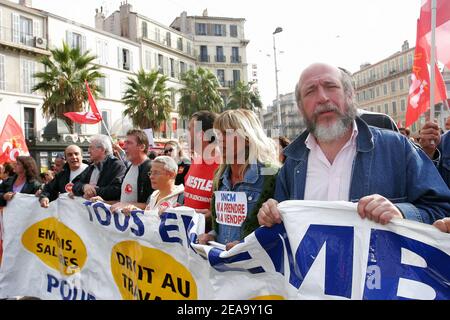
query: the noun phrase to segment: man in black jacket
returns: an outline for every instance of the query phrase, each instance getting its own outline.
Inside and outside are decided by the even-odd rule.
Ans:
[[[118,201],[120,198],[121,184],[126,168],[123,162],[112,155],[112,145],[110,139],[104,135],[97,135],[92,138],[89,147],[89,151],[92,163],[83,173],[74,180],[73,193],[76,196],[82,196],[87,199],[99,196],[106,201]]]
[[[57,199],[60,193],[67,193],[72,192],[73,185],[72,181],[82,173],[88,166],[82,162],[82,150],[76,145],[71,145],[66,148],[64,153],[66,162],[62,169],[55,177],[51,182],[45,185],[39,200],[42,208],[46,208],[49,206],[49,202],[53,201]]]
[[[147,156],[149,145],[149,141],[145,132],[141,130],[134,129],[127,131],[127,138],[124,144],[124,150],[130,165],[125,174],[121,187],[120,202],[114,204],[111,208],[112,212],[122,209],[129,206],[145,209],[147,200],[154,190],[151,186],[150,180],[148,176],[151,166],[151,161]],[[103,201],[107,199],[101,197],[94,197],[93,200]]]

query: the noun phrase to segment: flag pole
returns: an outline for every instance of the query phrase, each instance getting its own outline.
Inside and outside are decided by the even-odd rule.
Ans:
[[[435,81],[436,77],[435,73],[436,57],[436,41],[435,36],[436,22],[437,0],[432,0],[431,3],[431,52],[430,83],[431,81],[430,88],[430,119],[431,123],[434,119],[435,115]]]

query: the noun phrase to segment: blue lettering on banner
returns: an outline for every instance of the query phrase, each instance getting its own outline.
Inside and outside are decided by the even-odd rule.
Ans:
[[[89,214],[89,220],[92,222],[96,221],[101,225],[106,227],[111,225],[111,220],[114,220],[114,226],[118,231],[123,232],[127,231],[129,227],[130,231],[137,236],[140,237],[144,235],[145,229],[144,224],[137,214],[143,214],[143,210],[138,210],[132,211],[130,215],[125,217],[123,226],[120,223],[118,214],[112,214],[108,208],[102,202],[98,202],[94,203],[90,201],[85,201],[83,204],[85,205]],[[138,228],[130,227],[130,217],[134,223],[134,224]],[[104,211],[104,215],[100,215],[100,211]],[[114,215],[113,219],[110,218]]]
[[[373,229],[371,235],[368,264],[368,268],[375,265],[380,269],[380,285],[376,288],[368,288],[368,280],[366,282],[363,299],[372,300],[370,299],[385,300],[398,299],[403,300],[408,298],[398,296],[399,283],[401,278],[417,282],[428,287],[434,291],[436,300],[450,300],[450,256],[444,252],[436,248],[421,242],[392,232]],[[410,251],[421,257],[426,262],[426,267],[421,267],[402,264],[402,248]]]
[[[97,300],[93,294],[85,292],[84,290],[80,289],[75,286],[71,285],[65,280],[61,280],[47,273],[47,292],[52,293],[54,289],[59,291],[60,295],[63,300]]]
[[[177,220],[177,215],[173,213],[164,212],[160,217],[161,221],[159,228],[159,231],[162,241],[169,243],[179,243],[183,246],[183,242],[181,238],[174,236],[169,236],[169,232],[171,231],[175,231],[179,232],[179,228],[178,225],[170,224],[166,223],[170,220]]]
[[[220,272],[235,271],[246,271],[255,274],[260,273],[264,273],[265,271],[262,266],[246,269],[244,268],[230,267],[226,265],[229,264],[242,261],[251,260],[252,258],[248,252],[242,252],[230,257],[223,258],[219,255],[224,251],[217,248],[212,248],[208,254],[208,259],[211,266],[216,270]]]
[[[289,283],[299,289],[322,247],[326,244],[325,281],[325,294],[344,297],[351,298],[353,265],[353,245],[354,231],[353,227],[332,226],[320,225],[310,225],[298,247],[294,259],[288,237],[283,224],[279,224],[271,228],[258,228],[255,233],[256,237],[271,259],[274,265],[275,270],[283,275],[285,274],[284,267],[284,247],[287,256],[290,270]]]
[[[230,193],[221,193],[221,201],[232,202],[236,202],[236,194]]]

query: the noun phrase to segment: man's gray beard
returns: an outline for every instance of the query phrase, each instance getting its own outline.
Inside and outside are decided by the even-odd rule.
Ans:
[[[348,105],[348,110],[337,119],[335,123],[330,126],[317,124],[310,120],[305,118],[308,130],[319,142],[323,142],[327,143],[338,139],[344,136],[352,126],[352,122],[356,119],[356,109],[353,105]],[[329,109],[335,109],[337,113],[337,106],[331,105]],[[328,106],[318,106],[324,108],[321,109],[327,109]]]

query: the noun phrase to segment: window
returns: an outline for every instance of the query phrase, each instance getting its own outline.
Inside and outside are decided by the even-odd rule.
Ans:
[[[181,51],[183,51],[183,40],[180,36],[177,40],[177,49]]]
[[[400,79],[399,80],[399,89],[402,90],[404,89],[404,79],[402,78]]]
[[[163,74],[164,70],[164,58],[162,54],[158,54],[158,72],[162,74]]]
[[[392,107],[393,115],[396,115],[397,114],[397,110],[396,103],[394,100],[392,103]]]
[[[380,89],[378,85],[376,88],[376,96],[379,97],[380,95]]]
[[[233,70],[233,80],[234,84],[235,84],[240,81],[240,70]]]
[[[386,114],[390,113],[387,111],[389,111],[387,102],[384,106],[385,109],[384,112]]]
[[[160,42],[160,30],[159,28],[155,28],[155,40],[156,42]]]
[[[23,93],[32,94],[32,89],[35,84],[35,79],[33,76],[35,72],[35,61],[25,59],[21,59],[21,92]]]
[[[383,86],[383,91],[384,95],[387,95],[387,86],[385,83]]]
[[[205,23],[196,23],[196,35],[207,35],[207,27]]]
[[[406,103],[404,99],[402,99],[401,102],[401,112],[405,112],[406,110]]]
[[[173,58],[170,58],[170,76],[173,78],[175,78],[175,62]]]
[[[33,140],[35,137],[35,109],[33,108],[24,108],[24,129],[25,139],[29,140]]]
[[[399,59],[399,70],[400,72],[403,71],[404,67],[404,60],[402,55]]]
[[[5,63],[5,57],[4,55],[0,55],[0,90],[6,90],[6,84]]]
[[[377,108],[377,112],[380,113],[381,113],[381,105],[378,105]]]
[[[66,41],[70,48],[78,48],[83,54],[86,50],[86,37],[83,35],[75,32],[67,31],[66,32]]]
[[[170,47],[171,47],[171,34],[172,33],[168,32],[166,34],[166,45]]]
[[[191,42],[187,41],[186,43],[187,47],[187,53],[191,55],[192,55],[192,46]]]
[[[218,69],[217,72],[217,77],[219,82],[222,87],[225,86],[225,70],[222,69]]]
[[[20,16],[20,43],[24,44],[25,45],[32,46],[33,44],[33,23],[32,19],[27,18]]]
[[[145,66],[146,70],[150,70],[152,69],[151,64],[151,62],[152,56],[150,51],[146,50],[145,53]]]
[[[186,73],[186,64],[184,62],[180,61],[180,73],[182,74]]]
[[[214,24],[214,35],[217,36],[226,36],[226,25],[222,24]]]
[[[230,36],[233,37],[238,37],[238,32],[237,25],[230,25]]]
[[[147,22],[143,21],[142,24],[142,37],[144,38],[148,38],[148,29]]]
[[[119,62],[119,68],[130,71],[132,70],[132,53],[127,49],[123,48],[119,48],[118,56]]]
[[[224,55],[223,46],[217,46],[216,49],[216,62],[225,62],[225,57]]]
[[[105,75],[105,77],[99,78],[97,82],[98,86],[100,90],[100,95],[103,97],[108,97],[109,95],[108,80]]]
[[[391,92],[396,92],[396,81],[395,80],[391,82]]]
[[[97,39],[96,42],[96,52],[99,65],[100,64],[104,65],[108,65],[108,42],[100,39]]]
[[[388,65],[386,62],[383,67],[384,67],[384,71],[383,74],[385,78],[388,74]]]
[[[110,130],[109,119],[110,119],[109,112],[110,111],[101,111],[101,116],[102,114],[103,121],[105,125],[104,126],[102,122],[100,122],[101,130],[101,134],[108,135],[108,131]],[[106,126],[108,130],[106,130],[105,126]]]
[[[207,46],[202,45],[201,47],[200,45],[200,62],[209,62],[209,58],[208,53]]]
[[[232,47],[232,51],[231,62],[234,63],[240,63],[239,48],[240,47]]]
[[[409,54],[408,57],[408,69],[412,69],[413,63],[413,58],[412,54]]]

